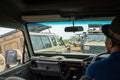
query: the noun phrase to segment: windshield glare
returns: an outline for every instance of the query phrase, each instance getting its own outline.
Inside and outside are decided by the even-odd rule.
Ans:
[[[103,47],[102,49],[105,47],[100,45],[104,45],[103,43],[99,45],[96,45],[86,44],[86,41],[93,42],[92,44],[97,41],[98,42],[104,42],[105,40],[105,36],[102,34],[88,34],[89,24],[88,22],[87,22],[80,24],[80,22],[76,22],[75,25],[78,26],[82,26],[84,30],[85,31],[73,32],[65,32],[65,27],[70,26],[71,26],[73,25],[69,22],[43,22],[45,23],[41,22],[42,23],[38,22],[40,23],[28,23],[27,25],[30,36],[31,41],[33,49],[35,54],[48,53],[54,52],[56,53],[60,52],[62,54],[68,53],[69,54],[73,54],[77,53],[77,54],[81,53],[80,54],[88,52],[86,53],[88,53],[90,49],[94,50],[93,47]],[[94,21],[96,25],[97,24],[101,24],[100,23],[98,23]],[[108,23],[106,20],[106,24],[110,23],[110,20]],[[102,26],[103,24],[101,22]],[[104,23],[105,25],[105,20]],[[100,50],[99,48],[98,50]],[[92,51],[91,53],[93,53]]]

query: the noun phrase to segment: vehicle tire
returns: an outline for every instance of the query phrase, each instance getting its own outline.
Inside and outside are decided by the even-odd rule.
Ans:
[[[9,65],[10,68],[17,66],[18,64],[22,63],[22,52],[21,54],[20,50],[16,49],[13,49],[17,51],[17,58],[18,62],[17,63],[13,65]]]
[[[6,68],[6,63],[5,58],[1,53],[0,56],[0,72],[5,70]]]

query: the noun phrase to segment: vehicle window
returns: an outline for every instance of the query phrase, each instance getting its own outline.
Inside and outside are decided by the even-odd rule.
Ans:
[[[97,42],[101,41],[101,42],[105,41],[105,37],[104,34],[88,34],[87,36],[87,40],[85,41],[92,42],[97,41]]]
[[[0,27],[0,72],[13,68],[20,65],[22,62],[23,51],[24,53],[23,49],[24,39],[22,32],[22,31],[14,29],[8,28],[4,28]],[[8,51],[12,51],[10,50],[15,50],[16,51],[17,59],[17,63],[15,64],[8,64],[7,61],[7,56],[8,58],[7,53]],[[22,44],[21,42],[22,40]],[[10,54],[12,54],[11,52]]]
[[[45,48],[49,48],[52,47],[50,40],[48,36],[41,36],[41,39],[45,47]]]
[[[31,39],[34,51],[35,50],[40,50],[45,48],[45,47],[42,41],[40,36],[31,36]]]
[[[79,21],[75,21],[75,25],[77,26],[81,26],[83,27],[83,31],[74,32],[65,32],[65,27],[73,26],[73,24],[71,22],[71,21],[52,22],[46,22],[28,23],[27,25],[29,32],[29,33],[33,32],[31,33],[35,34],[33,35],[38,37],[33,37],[31,34],[29,35],[32,36],[31,39],[33,47],[35,54],[41,54],[42,51],[50,52],[57,52],[55,53],[61,52],[61,54],[67,53],[72,54],[76,54],[74,53],[81,54],[95,54],[106,51],[105,50],[105,46],[104,41],[105,41],[105,37],[101,31],[101,26],[104,24],[110,24],[111,22],[109,19],[108,21],[104,20],[100,21],[96,20],[97,21],[93,20],[89,21],[85,20],[81,21],[77,20]],[[41,25],[43,26],[40,26]]]
[[[57,46],[57,43],[55,37],[51,37],[51,38],[53,45],[53,46]]]

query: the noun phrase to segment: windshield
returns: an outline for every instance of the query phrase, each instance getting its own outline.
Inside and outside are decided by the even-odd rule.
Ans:
[[[99,42],[103,41],[104,43],[105,37],[103,34],[91,34],[87,35],[88,31],[89,24],[93,23],[98,24],[108,24],[112,21],[75,21],[75,26],[82,26],[84,30],[83,31],[73,32],[65,32],[65,27],[72,26],[73,26],[72,22],[70,21],[60,21],[58,22],[44,22],[28,23],[27,25],[30,36],[31,41],[34,53],[37,54],[54,53],[52,52],[57,53],[58,53],[58,52],[62,54],[66,54],[64,53],[70,54],[74,53],[75,55],[75,53],[80,54],[78,53],[83,53],[84,48],[83,50],[85,40],[90,41],[95,41]]]

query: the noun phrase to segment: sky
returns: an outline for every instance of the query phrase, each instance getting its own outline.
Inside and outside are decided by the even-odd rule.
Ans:
[[[47,22],[41,23],[40,24],[51,26],[53,27],[49,30],[52,32],[53,32],[58,35],[63,37],[63,39],[67,39],[70,38],[70,37],[75,35],[76,34],[81,34],[83,32],[87,32],[88,28],[88,24],[96,24],[94,23],[98,24],[102,24],[100,23],[105,24],[109,24],[112,22],[109,20],[107,21],[77,21],[75,22],[75,26],[83,26],[84,30],[85,31],[78,32],[72,33],[74,32],[64,32],[64,28],[69,26],[73,26],[72,22],[71,21],[63,22],[49,22],[45,23]]]
[[[83,31],[80,31],[80,32],[75,32],[74,34],[73,32],[64,32],[64,28],[72,25],[65,25],[63,26],[63,25],[53,25],[52,28],[50,29],[51,33],[54,33],[60,36],[60,37],[62,37],[63,39],[67,39],[70,38],[71,36],[74,36],[75,34],[81,34]],[[81,25],[82,26],[86,27],[84,30],[85,33],[87,31],[87,27],[88,25],[86,24],[85,25]],[[79,25],[80,26],[80,25]]]

